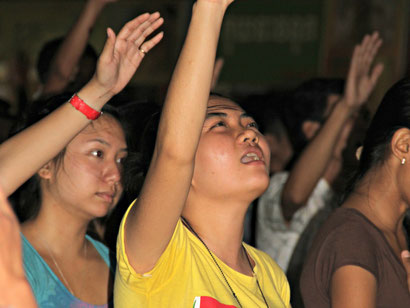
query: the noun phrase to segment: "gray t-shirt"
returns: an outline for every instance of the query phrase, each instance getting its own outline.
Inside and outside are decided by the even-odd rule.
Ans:
[[[376,226],[357,210],[348,208],[338,208],[329,218],[318,233],[305,264],[300,283],[304,303],[306,308],[331,308],[330,291],[332,276],[337,269],[343,266],[352,265],[362,267],[374,275],[377,281],[377,289],[376,308],[406,308],[410,307],[410,295],[407,283],[407,275],[400,259],[394,252],[382,232]]]

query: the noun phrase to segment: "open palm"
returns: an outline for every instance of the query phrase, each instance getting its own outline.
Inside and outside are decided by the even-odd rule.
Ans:
[[[136,71],[145,55],[149,51],[160,42],[163,36],[162,31],[149,40],[145,41],[147,37],[160,27],[164,23],[158,12],[151,14],[145,13],[130,21],[122,28],[117,36],[111,28],[107,29],[107,33],[108,37],[98,63],[95,77],[98,83],[108,90],[114,95],[121,91],[125,87]]]
[[[360,45],[357,45],[354,50],[346,82],[345,92],[344,96],[348,105],[352,107],[359,107],[366,101],[373,90],[383,70],[383,64],[378,64],[371,70],[372,63],[382,43],[377,31],[371,35],[366,35],[363,39]]]

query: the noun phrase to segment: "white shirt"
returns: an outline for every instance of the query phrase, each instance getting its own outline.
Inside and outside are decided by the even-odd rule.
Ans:
[[[326,203],[331,201],[333,194],[332,190],[329,185],[324,179],[320,179],[312,194],[305,205],[295,212],[289,224],[286,224],[282,214],[281,205],[280,207],[282,191],[289,175],[288,171],[275,174],[271,177],[270,184],[265,193],[259,198],[257,214],[256,241],[256,246],[270,255],[279,265],[286,273],[286,271],[291,257],[300,235],[304,230],[310,220]]]

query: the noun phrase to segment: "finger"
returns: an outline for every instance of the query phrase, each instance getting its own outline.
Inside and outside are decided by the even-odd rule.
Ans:
[[[99,58],[99,60],[105,63],[110,62],[113,56],[116,38],[116,36],[114,32],[111,28],[107,28],[107,38],[101,54]]]
[[[363,56],[364,62],[364,66],[363,68],[367,73],[383,41],[379,38],[377,32],[376,34],[372,36],[372,40],[369,43],[364,52]]]
[[[402,262],[406,271],[407,275],[407,279],[409,292],[410,292],[410,252],[407,250],[403,251],[402,250],[401,256]]]
[[[160,32],[151,39],[143,43],[140,47],[140,49],[141,49],[147,53],[153,48],[162,40],[164,33],[162,32]]]
[[[127,38],[128,41],[134,41],[141,35],[142,35],[145,30],[153,23],[158,19],[160,18],[160,16],[158,12],[157,12],[153,14],[148,19],[136,27],[132,32]]]
[[[134,31],[134,33],[130,36],[129,40],[134,41],[139,47],[145,40],[145,39],[155,31],[163,24],[164,20],[163,18],[159,18],[154,21],[150,22],[148,22],[148,21],[137,30],[139,31]]]
[[[134,31],[137,28],[143,23],[149,19],[150,15],[149,13],[145,13],[141,15],[126,23],[120,31],[118,35],[118,39],[121,39],[126,40]]]
[[[367,56],[367,60],[371,63],[372,63],[378,52],[383,42],[380,38],[377,38],[377,39],[372,46],[372,47],[369,51]]]
[[[370,77],[370,82],[373,88],[376,84],[384,69],[384,66],[381,62],[374,67]]]
[[[373,46],[378,39],[378,32],[374,32],[374,33],[370,35],[365,35],[369,38],[368,39],[363,46],[363,56],[364,56],[368,55],[371,50],[373,47]]]
[[[351,82],[355,82],[355,78],[358,64],[361,50],[360,45],[356,45],[354,48],[352,56],[350,63],[350,65],[347,77],[346,87],[348,87]]]
[[[362,61],[363,56],[366,49],[369,43],[370,39],[370,34],[369,36],[368,34],[364,36],[361,43],[359,45],[359,49],[360,51],[358,55],[360,61]]]

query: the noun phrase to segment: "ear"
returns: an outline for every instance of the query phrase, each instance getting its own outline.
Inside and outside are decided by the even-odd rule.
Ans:
[[[317,121],[316,121],[307,120],[302,123],[302,131],[306,138],[308,140],[312,139],[316,134],[320,128],[321,126],[321,124]]]
[[[355,156],[358,161],[360,161],[361,153],[362,155],[363,146],[360,146],[356,149]]]
[[[391,141],[391,151],[394,157],[396,157],[400,163],[404,157],[409,163],[410,159],[410,129],[406,128],[399,128],[394,134]]]
[[[41,179],[50,179],[53,173],[52,171],[53,167],[53,165],[52,161],[50,161],[47,163],[42,167],[41,167],[37,173]]]

